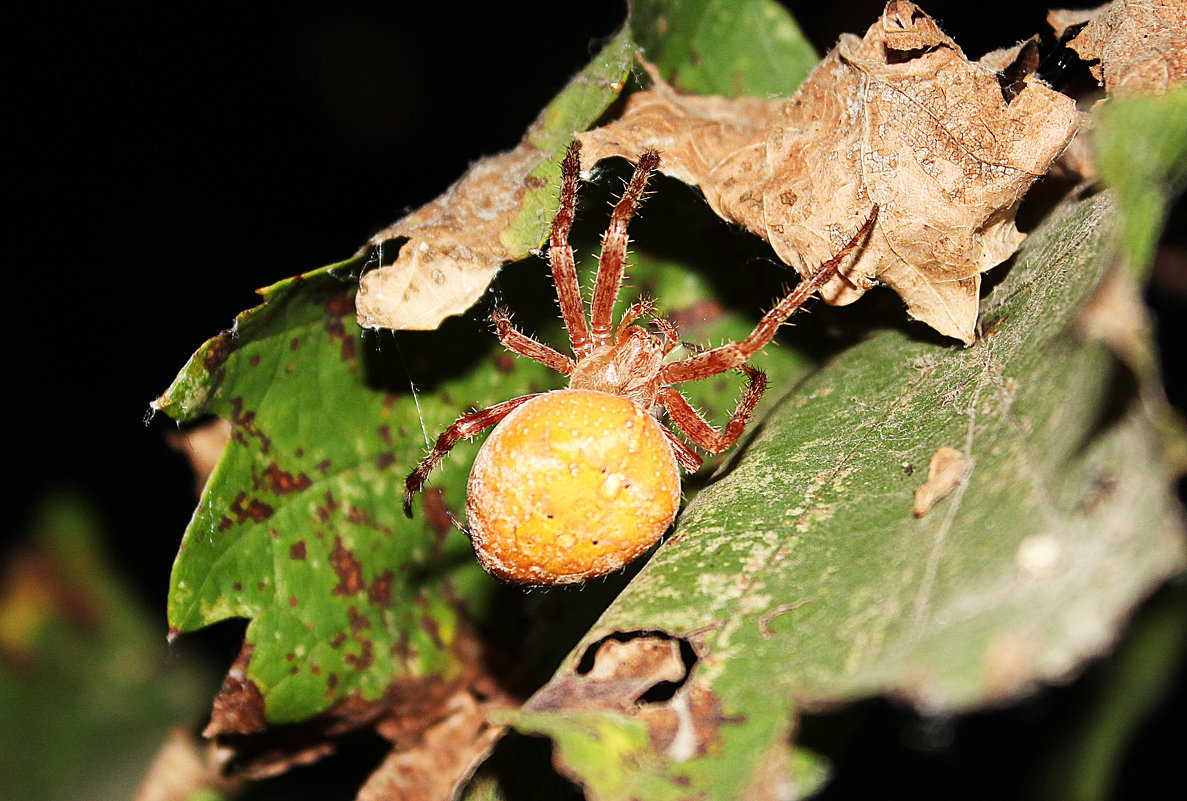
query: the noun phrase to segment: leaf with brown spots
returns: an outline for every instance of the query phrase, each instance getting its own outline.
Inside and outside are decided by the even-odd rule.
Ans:
[[[233,340],[217,336],[195,356],[155,406],[181,420],[215,413],[230,421],[230,440],[206,485],[173,572],[168,615],[173,635],[233,616],[250,618],[242,660],[233,668],[213,718],[211,733],[244,732],[244,720],[252,730],[313,717],[351,698],[376,702],[407,675],[434,676],[455,671],[452,641],[463,601],[489,592],[490,581],[473,562],[468,543],[459,535],[443,541],[425,521],[408,522],[389,499],[398,497],[405,466],[418,460],[423,446],[416,436],[394,437],[390,432],[420,432],[421,414],[410,397],[396,403],[385,389],[367,384],[360,333],[355,323],[352,293],[357,260],[307,274],[265,289],[263,305],[239,316]],[[465,378],[451,389],[466,396],[472,392]],[[435,572],[443,580],[427,585],[420,577]]]
[[[1023,195],[1070,142],[1079,120],[1073,102],[1029,75],[1006,95],[995,72],[967,60],[959,47],[914,4],[893,0],[862,40],[846,34],[789,100],[681,95],[657,78],[652,89],[631,96],[620,119],[580,136],[587,164],[613,155],[634,159],[647,147],[661,151],[661,171],[701,188],[711,207],[725,219],[739,223],[768,241],[782,260],[806,275],[840,249],[878,205],[878,223],[867,245],[821,293],[832,304],[849,304],[878,282],[890,286],[906,302],[909,313],[944,334],[970,344],[976,335],[980,274],[1008,258],[1022,241],[1013,219]]]
[[[263,777],[318,759],[334,748],[332,737],[359,726],[375,726],[409,743],[434,724],[448,698],[480,685],[485,699],[501,698],[502,690],[483,665],[482,646],[469,632],[466,608],[481,611],[496,583],[475,563],[468,541],[450,526],[443,532],[435,519],[406,520],[398,503],[405,474],[424,452],[420,424],[443,425],[456,411],[451,396],[490,402],[510,391],[479,376],[461,376],[415,398],[370,384],[364,362],[369,356],[351,304],[357,260],[308,274],[264,289],[264,303],[237,318],[232,348],[219,336],[196,354],[156,407],[181,419],[216,414],[228,419],[231,436],[204,490],[174,567],[169,600],[170,637],[231,616],[250,618],[243,648],[216,699],[206,734],[217,741],[226,773]],[[443,514],[461,504],[465,470],[448,494],[432,493]],[[544,368],[518,367],[506,381],[523,383],[543,380]]]
[[[463,443],[446,459],[412,522],[402,517],[397,499],[406,474],[425,453],[424,431],[442,431],[463,411],[559,384],[559,375],[519,358],[496,364],[499,345],[483,319],[453,319],[431,333],[361,334],[350,302],[364,256],[279,283],[262,291],[264,303],[237,318],[233,336],[221,335],[200,349],[155,406],[179,420],[213,413],[230,421],[232,434],[187,532],[172,575],[168,615],[173,636],[231,617],[248,618],[250,657],[235,676],[258,691],[267,732],[332,713],[345,703],[376,704],[407,689],[412,676],[447,682],[464,671],[455,652],[460,630],[467,617],[493,615],[492,600],[507,597],[477,564],[467,539],[449,521],[464,505],[467,468],[475,448]],[[753,295],[725,300],[715,290],[754,249],[752,238],[723,232],[702,203],[687,197],[665,214],[706,234],[681,233],[681,242],[730,257],[695,266],[655,257],[631,269],[633,279],[686,320],[700,343],[743,336],[753,327],[760,301]],[[763,355],[757,364],[788,383],[812,360],[789,349]],[[731,377],[693,389],[694,398],[706,408],[723,409],[736,402],[739,382]],[[522,303],[523,320],[548,341],[560,342],[556,312]],[[274,509],[264,521],[234,514],[255,500]],[[288,764],[282,750],[254,762],[261,771]],[[649,205],[649,219],[662,219],[663,203]],[[514,663],[539,664],[538,648]],[[781,276],[771,276],[772,292]]]

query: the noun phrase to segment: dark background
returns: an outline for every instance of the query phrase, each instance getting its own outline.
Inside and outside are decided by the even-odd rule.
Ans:
[[[189,466],[162,443],[168,420],[143,425],[148,406],[197,347],[256,301],[254,288],[349,256],[375,231],[439,193],[475,159],[513,146],[538,111],[623,22],[624,2],[414,3],[350,1],[330,3],[153,3],[45,4],[7,20],[7,166],[10,207],[4,240],[10,367],[6,415],[8,535],[20,534],[44,493],[62,487],[78,489],[96,503],[110,537],[110,551],[149,606],[160,610],[162,637],[168,572],[194,503]],[[1044,4],[1020,2],[981,4],[947,1],[923,3],[972,58],[1043,29]],[[843,31],[863,32],[881,11],[882,2],[790,3],[820,53]],[[1166,349],[1180,349],[1187,305],[1168,272],[1151,292]],[[1181,404],[1180,370],[1171,375],[1172,394]]]

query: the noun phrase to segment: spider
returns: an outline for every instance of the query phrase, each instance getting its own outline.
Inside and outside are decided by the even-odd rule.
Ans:
[[[511,351],[553,368],[569,378],[569,388],[521,396],[463,416],[439,436],[432,451],[407,478],[403,509],[411,517],[411,501],[437,463],[462,439],[468,439],[498,423],[481,448],[469,477],[466,507],[470,537],[481,564],[491,573],[510,582],[537,585],[577,583],[616,571],[646,552],[670,526],[680,506],[680,466],[690,473],[700,468],[703,458],[651,414],[662,408],[690,442],[710,453],[720,453],[738,440],[766,385],[766,375],[744,363],[772,339],[780,325],[837,272],[838,264],[869,234],[877,215],[877,207],[845,247],[766,312],[748,338],[664,363],[679,343],[678,330],[646,298],[631,304],[615,327],[611,313],[623,280],[628,246],[627,227],[661,158],[653,149],[643,153],[615,209],[604,237],[587,321],[568,235],[575,215],[580,168],[579,143],[572,143],[563,161],[559,211],[552,222],[548,256],[562,316],[574,354],[571,358],[517,330],[506,307],[495,309],[492,320],[501,343]],[[749,381],[736,410],[720,432],[707,422],[673,385],[707,378],[737,368]],[[654,332],[631,323],[651,315]]]

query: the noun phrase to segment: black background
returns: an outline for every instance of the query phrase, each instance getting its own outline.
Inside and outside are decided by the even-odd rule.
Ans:
[[[110,538],[109,549],[147,604],[163,612],[169,569],[194,503],[188,466],[162,443],[168,421],[143,422],[150,401],[165,388],[193,350],[255,302],[254,288],[349,256],[376,230],[437,195],[475,159],[513,146],[537,112],[623,21],[624,3],[414,3],[349,1],[331,3],[150,3],[40,4],[6,19],[7,217],[4,251],[9,368],[6,397],[8,535],[18,535],[47,490],[78,489],[97,505]],[[972,58],[1043,29],[1042,3],[924,3]],[[821,53],[842,31],[862,32],[878,16],[881,2],[792,3],[792,9]],[[1185,298],[1171,291],[1174,276],[1152,290],[1165,348],[1180,349]],[[1170,387],[1181,403],[1180,372],[1176,365]]]

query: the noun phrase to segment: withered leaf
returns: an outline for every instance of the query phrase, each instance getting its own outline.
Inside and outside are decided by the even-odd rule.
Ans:
[[[487,754],[503,731],[504,726],[492,725],[488,720],[488,709],[477,701],[469,691],[462,690],[448,700],[438,711],[439,717],[423,734],[418,742],[408,747],[395,749],[368,779],[356,797],[357,801],[429,801],[453,798],[458,785],[470,777],[479,760]]]
[[[393,680],[381,697],[370,701],[357,694],[346,697],[321,714],[295,723],[275,725],[265,718],[265,698],[245,672],[252,659],[252,646],[244,645],[215,699],[210,721],[202,734],[213,741],[214,757],[222,777],[237,779],[258,779],[280,775],[297,766],[311,764],[335,751],[343,735],[369,727],[393,744],[392,754],[369,780],[358,798],[446,798],[456,784],[469,776],[476,762],[498,738],[501,727],[487,721],[490,712],[515,706],[513,696],[504,685],[504,676],[487,670],[485,644],[463,627],[454,641],[455,674],[450,676],[409,676]]]
[[[532,701],[532,709],[552,711],[563,709],[631,709],[648,689],[660,682],[681,682],[688,672],[681,658],[679,643],[676,639],[635,632],[629,638],[621,639],[611,637],[590,648],[595,659],[591,669],[575,671],[535,696]]]
[[[1093,74],[1109,94],[1128,91],[1164,93],[1173,85],[1187,81],[1187,3],[1182,0],[1116,0],[1091,12],[1090,18],[1083,12],[1051,11],[1047,20],[1058,33],[1071,24],[1081,24],[1088,18],[1087,25],[1067,44],[1089,63]]]
[[[628,32],[624,30],[602,49],[592,62],[546,107],[514,149],[479,161],[441,196],[376,234],[368,244],[380,258],[382,266],[362,276],[356,301],[358,325],[367,328],[430,330],[446,317],[462,313],[479,299],[503,262],[523,258],[542,241],[557,205],[553,187],[559,179],[559,162],[574,130],[586,129],[620,93],[635,50]],[[385,246],[399,248],[394,262],[383,264]]]
[[[877,204],[882,211],[868,244],[822,292],[830,304],[849,304],[878,282],[887,284],[905,300],[909,313],[944,334],[971,344],[975,335],[980,274],[1012,255],[1023,237],[1014,224],[1016,209],[1026,191],[1070,142],[1078,122],[1074,102],[1027,75],[1008,101],[995,72],[966,58],[958,46],[912,3],[892,1],[862,39],[845,34],[790,100],[684,96],[657,79],[654,88],[631,97],[620,120],[580,135],[588,163],[615,155],[633,159],[646,147],[661,151],[663,172],[700,187],[714,211],[764,237],[783,261],[805,274],[840,250]]]
[[[199,796],[204,792],[232,795],[240,782],[219,776],[211,757],[210,749],[185,728],[174,729],[155,757],[134,796],[134,801],[182,801]]]
[[[675,639],[655,631],[618,632],[589,647],[581,665],[571,666],[560,673],[522,708],[523,714],[559,718],[571,715],[588,716],[593,719],[625,714],[641,725],[639,732],[652,753],[680,763],[707,753],[715,747],[722,726],[740,722],[724,718],[719,699],[702,685],[686,686],[695,652],[688,640]],[[583,779],[580,761],[569,760],[561,749],[553,757],[559,771],[580,783]],[[587,668],[583,665],[591,656],[595,661]]]
[[[930,460],[926,482],[916,489],[912,511],[915,517],[922,517],[928,513],[935,504],[949,494],[964,480],[972,463],[960,450],[947,446],[942,446],[935,451]]]
[[[523,197],[529,188],[528,176],[545,155],[527,140],[513,150],[481,160],[440,197],[373,236],[370,244],[379,247],[387,240],[408,236],[395,262],[363,275],[356,300],[360,327],[400,329],[433,329],[444,317],[462,313],[479,298],[504,262],[523,255],[511,251],[498,235],[510,227],[521,208]]]

